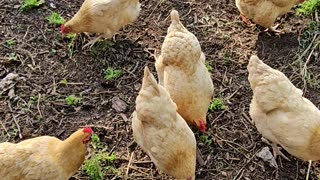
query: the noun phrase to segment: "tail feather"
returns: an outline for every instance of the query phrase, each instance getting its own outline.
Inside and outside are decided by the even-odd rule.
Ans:
[[[155,78],[152,74],[147,66],[144,69],[144,74],[141,90],[145,90],[148,89],[149,93],[153,93],[151,94],[158,96],[160,95],[160,92],[159,87]]]
[[[161,117],[166,116],[170,116],[172,117],[176,115],[176,110],[177,108],[175,104],[171,99],[169,94],[166,90],[165,88],[158,84],[155,78],[152,74],[147,67],[145,67],[144,72],[144,76],[141,89],[138,96],[136,100],[136,110],[137,116],[140,120],[145,121],[156,121]],[[168,119],[169,118],[164,118],[164,119]]]
[[[189,33],[189,32],[183,25],[180,20],[178,11],[174,10],[172,10],[170,14],[171,18],[171,24],[168,29],[167,33],[173,32],[175,31],[180,32]]]
[[[180,23],[180,20],[178,11],[174,10],[172,10],[170,14],[171,16],[171,17],[172,24],[176,24],[175,25]]]

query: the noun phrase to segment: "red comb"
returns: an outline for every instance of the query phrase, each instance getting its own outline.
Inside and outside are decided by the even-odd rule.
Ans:
[[[205,132],[206,130],[206,126],[202,120],[200,120],[200,127],[199,128],[201,132]]]
[[[83,132],[86,133],[92,134],[93,132],[93,130],[89,127],[87,127],[83,129]]]
[[[63,32],[64,34],[64,32],[65,27],[63,23],[60,28],[62,34]]]

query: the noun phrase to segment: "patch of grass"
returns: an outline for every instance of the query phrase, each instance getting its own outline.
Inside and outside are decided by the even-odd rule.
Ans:
[[[112,68],[107,68],[109,69],[104,70],[104,78],[107,80],[113,80],[119,78],[121,75],[121,70],[117,70]]]
[[[90,157],[90,159],[86,160],[85,161],[82,167],[82,168],[87,175],[93,180],[100,180],[105,179],[105,175],[107,171],[108,172],[119,174],[120,173],[117,169],[113,167],[113,164],[116,159],[116,155],[114,153],[108,154],[104,148],[103,150],[103,145],[101,144],[99,136],[97,134],[93,134],[91,138],[91,141],[94,148],[98,153],[95,154]]]
[[[201,142],[205,143],[208,147],[209,146],[212,144],[212,139],[209,135],[205,134],[203,134],[199,136]]]
[[[59,83],[66,86],[68,85],[68,81],[66,79],[62,79]]]
[[[16,53],[10,53],[9,58],[10,61],[17,61],[17,57],[18,58]]]
[[[20,8],[20,11],[28,11],[41,5],[45,3],[45,0],[24,0],[24,1]]]
[[[52,12],[51,15],[46,17],[47,21],[48,19],[49,24],[60,25],[64,23],[65,22],[65,18],[64,20],[57,12]]]
[[[94,44],[94,45],[91,49],[90,54],[91,56],[97,59],[103,59],[105,57],[105,53],[108,52],[116,52],[116,49],[112,46],[114,46],[114,43],[111,41],[99,41]]]
[[[27,104],[34,105],[36,102],[37,104],[38,99],[38,96],[31,96],[29,99],[29,103]]]
[[[81,100],[82,98],[77,97],[73,95],[71,95],[65,98],[65,103],[68,104],[66,105],[70,107],[73,106],[78,106],[81,102]]]
[[[68,33],[66,36],[67,39],[71,39],[72,40],[76,37],[76,33]]]
[[[318,8],[320,8],[320,1],[318,0],[307,0],[303,3],[299,4],[298,9],[297,7],[296,13],[299,15],[303,15],[308,16],[312,15],[313,12]]]
[[[16,41],[11,39],[9,40],[7,40],[6,43],[9,47],[10,46],[16,45]]]
[[[205,62],[205,65],[207,69],[209,72],[213,72],[213,67],[207,62]]]
[[[215,110],[223,110],[227,109],[227,106],[224,105],[223,99],[219,98],[214,98],[211,103],[209,107],[209,109],[211,112]]]

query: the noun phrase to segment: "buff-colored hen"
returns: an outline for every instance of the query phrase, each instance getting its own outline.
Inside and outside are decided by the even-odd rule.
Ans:
[[[320,160],[320,110],[311,102],[302,96],[302,91],[294,86],[286,76],[281,72],[272,68],[265,64],[256,56],[252,56],[248,65],[249,77],[248,77],[253,93],[253,97],[250,106],[250,115],[258,130],[262,135],[273,143],[273,148],[275,155],[281,155],[282,154],[277,147],[277,144],[281,145],[284,149],[292,155],[303,160]]]
[[[93,132],[92,132],[91,128],[84,128],[77,131],[64,141],[62,141],[54,137],[44,136],[26,140],[16,144],[6,142],[0,144],[0,177],[5,180],[68,180],[80,167],[85,159],[86,149],[86,143],[90,141],[90,138]]]
[[[175,104],[171,99],[168,93],[164,87],[160,85],[159,86],[147,67],[145,67],[143,80],[141,89],[136,100],[136,109],[133,114],[132,125],[134,139],[140,146],[151,158],[151,159],[159,169],[172,176],[178,179],[186,180],[190,180],[194,179],[196,162],[196,142],[194,134],[181,116],[176,112],[177,108]]]
[[[157,59],[155,65],[159,78],[159,82],[167,89],[172,99],[177,105],[179,114],[190,124],[196,125],[201,131],[205,131],[206,119],[206,115],[213,93],[213,84],[209,73],[205,65],[205,56],[201,49],[199,42],[196,37],[183,26],[179,19],[179,13],[174,9],[171,13],[171,20],[172,22],[168,29],[166,36],[161,49],[161,54]]]
[[[277,17],[286,14],[292,7],[300,2],[302,2],[305,0],[236,0],[236,5],[239,10],[241,14],[241,19],[248,24],[250,24],[248,19],[250,19],[255,23],[267,28],[271,31],[279,33],[283,33],[281,31],[277,30],[276,29],[277,26],[272,27]]]
[[[103,34],[86,45],[84,46],[92,45],[99,39],[102,37],[107,38],[111,37],[125,25],[129,24],[136,20],[139,14],[140,10],[140,5],[139,0],[85,0],[78,12],[74,16],[73,18],[61,26],[61,31],[63,34],[72,33],[80,33],[85,32],[94,33],[98,33]]]

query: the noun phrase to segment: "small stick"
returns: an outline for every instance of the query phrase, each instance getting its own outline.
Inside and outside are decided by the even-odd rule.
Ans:
[[[134,155],[134,150],[131,154],[130,159],[128,163],[126,173],[126,177],[128,177],[129,172],[132,160]]]
[[[1,125],[7,134],[9,138],[10,137],[11,137],[6,128],[2,122],[3,121],[0,121]]]
[[[11,106],[11,104],[12,103],[8,102],[8,106],[11,112],[12,112],[12,116],[15,123],[17,127],[19,135],[19,137],[21,140],[23,136],[22,136],[20,127],[13,112],[13,110]]]
[[[40,118],[43,118],[42,114],[40,110],[39,104],[40,104],[41,95],[39,92],[38,96],[37,107],[38,113],[39,111]]]
[[[307,171],[306,180],[309,180],[309,176],[312,162],[313,161],[309,160],[308,170]]]
[[[205,164],[205,163],[202,157],[201,152],[198,147],[197,145],[196,147],[196,158],[200,166],[204,166]]]

